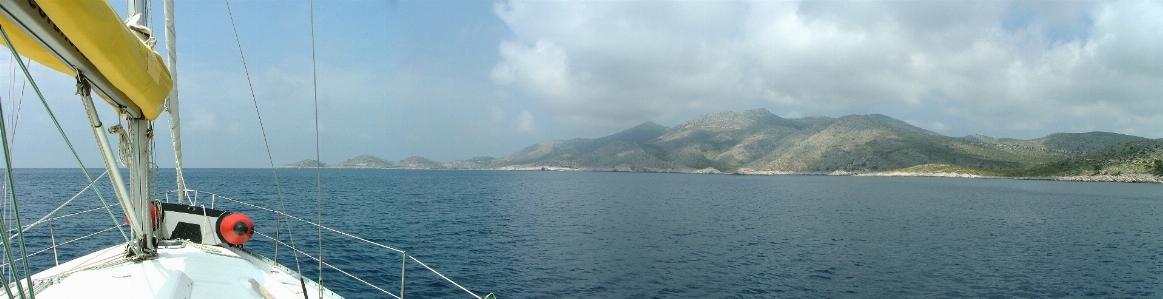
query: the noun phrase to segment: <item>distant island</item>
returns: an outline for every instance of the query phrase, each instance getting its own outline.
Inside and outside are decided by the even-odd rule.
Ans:
[[[1058,133],[1036,139],[1026,140],[980,136],[950,137],[922,129],[883,115],[851,115],[835,118],[817,116],[791,119],[782,118],[763,109],[739,112],[728,111],[704,115],[678,125],[667,127],[649,121],[616,134],[594,139],[583,138],[545,142],[530,146],[502,158],[480,157],[443,163],[416,156],[393,162],[365,154],[331,166],[315,160],[305,160],[282,166],[288,168],[316,168],[464,169],[657,172],[762,175],[788,174],[837,175],[996,177],[1090,181],[1161,182],[1159,175],[1163,175],[1163,141],[1108,132]]]

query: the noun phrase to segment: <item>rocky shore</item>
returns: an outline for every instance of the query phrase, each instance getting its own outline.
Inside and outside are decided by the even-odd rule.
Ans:
[[[1078,176],[1064,176],[1056,177],[1034,178],[1019,178],[1022,179],[1052,180],[1059,181],[1070,181],[1093,182],[1112,182],[1135,183],[1163,183],[1163,181],[1160,177],[1149,174],[1123,174],[1119,175],[1100,175]]]
[[[1002,177],[986,176],[960,173],[940,172],[931,173],[913,172],[905,172],[891,171],[889,172],[865,173],[861,174],[857,174],[857,176],[881,176],[904,177],[939,177],[962,178],[1000,178]]]

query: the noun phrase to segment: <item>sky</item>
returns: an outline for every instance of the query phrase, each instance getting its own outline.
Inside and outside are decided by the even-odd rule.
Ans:
[[[673,126],[701,114],[762,108],[785,118],[878,113],[948,136],[979,134],[996,137],[1031,139],[1058,132],[1106,131],[1155,138],[1163,136],[1163,1],[405,1],[318,0],[314,4],[315,72],[312,76],[311,4],[307,1],[231,1],[230,5],[247,65],[244,71],[225,1],[176,1],[178,82],[185,167],[270,167],[316,157],[315,100],[317,94],[320,158],[330,165],[365,153],[394,161],[415,155],[443,161],[483,156],[502,157],[534,143],[562,139],[602,137],[647,121]],[[12,139],[15,167],[77,167],[64,142],[8,55],[0,59],[0,79],[10,83],[0,100]],[[86,167],[101,167],[100,157],[71,78],[35,64],[31,72]],[[168,116],[156,120],[156,163],[163,168],[174,167]],[[109,125],[117,121],[111,108],[102,106],[102,120]],[[160,1],[152,24],[162,41]],[[112,5],[124,16],[124,5],[118,1]],[[267,158],[264,130],[272,158]],[[252,99],[246,72],[255,91]]]

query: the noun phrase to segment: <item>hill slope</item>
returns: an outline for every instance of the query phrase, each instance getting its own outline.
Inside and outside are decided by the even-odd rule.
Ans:
[[[283,168],[311,168],[324,167],[328,167],[326,164],[316,160],[310,159],[306,159],[294,163],[288,164],[281,166]]]
[[[595,170],[608,169],[634,169],[644,171],[671,171],[688,172],[709,168],[724,172],[749,173],[792,173],[871,172],[900,169],[921,165],[949,165],[967,169],[978,169],[1004,173],[1016,173],[1020,169],[1071,158],[1127,142],[1147,140],[1140,137],[1103,132],[1054,134],[1034,140],[1000,139],[977,135],[955,138],[922,129],[884,115],[851,115],[838,118],[816,117],[785,119],[762,109],[739,112],[727,111],[705,115],[672,127],[665,127],[649,122],[616,134],[600,138],[563,140],[536,144],[496,161],[495,166],[551,167]]]
[[[1163,160],[1157,170],[1153,161],[1163,159],[1163,142],[1134,136],[1103,132],[1052,134],[1038,139],[1024,140],[973,135],[962,137],[950,137],[916,127],[884,115],[851,115],[835,118],[817,116],[792,119],[781,118],[763,108],[739,112],[727,111],[704,115],[671,127],[648,122],[608,136],[551,141],[529,146],[502,158],[480,157],[443,163],[416,156],[393,162],[371,156],[359,156],[333,166],[340,168],[475,169],[531,169],[666,172],[761,174],[768,173],[889,173],[922,174],[928,173],[1026,177],[1133,174],[1163,173]],[[305,160],[283,167],[313,167],[317,161]]]
[[[362,155],[344,161],[331,167],[340,168],[393,168],[398,167],[398,163],[391,161],[368,155]]]

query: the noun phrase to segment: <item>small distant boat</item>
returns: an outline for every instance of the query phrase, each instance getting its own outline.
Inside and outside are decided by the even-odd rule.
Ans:
[[[11,236],[8,229],[2,229],[5,269],[15,277],[15,282],[0,274],[7,298],[343,298],[312,279],[243,247],[256,233],[296,253],[316,260],[322,273],[324,264],[393,298],[404,298],[406,265],[410,262],[423,267],[474,298],[482,297],[452,281],[405,252],[343,232],[273,209],[261,207],[226,197],[187,189],[182,173],[176,81],[171,71],[175,66],[172,0],[164,1],[169,66],[153,48],[154,39],[149,24],[149,3],[129,0],[128,21],[123,21],[106,0],[0,0],[0,28],[3,32],[5,45],[37,88],[20,55],[77,79],[77,89],[101,154],[118,203],[121,217],[104,205],[115,224],[102,232],[129,226],[127,242],[105,248],[87,248],[93,252],[31,275],[23,234],[41,221],[23,226],[17,213],[14,224],[0,222],[0,227],[16,227]],[[205,207],[195,203],[196,194],[208,194],[216,200],[228,200],[276,214],[279,219],[298,222],[383,249],[400,256],[383,255],[390,260],[400,259],[400,288],[373,285],[284,242],[255,231],[256,224],[245,214]],[[178,189],[166,194],[165,202],[152,193],[150,144],[154,131],[154,119],[169,112],[173,130]],[[110,134],[119,134],[119,160],[116,156],[92,100],[93,92],[110,104],[127,124],[109,128]],[[5,164],[14,211],[19,213],[9,164]],[[128,184],[124,180],[118,162],[128,168]],[[96,181],[82,165],[92,187]],[[0,118],[0,136],[4,136],[4,122]],[[176,203],[169,202],[169,194],[176,195]],[[9,152],[6,137],[3,150]],[[53,252],[59,248],[53,238]],[[490,293],[483,298],[496,298]]]

